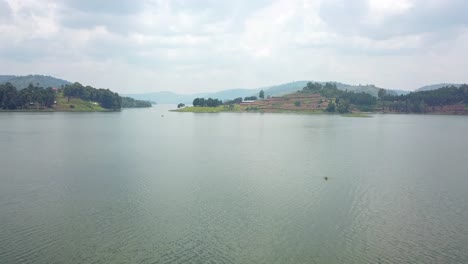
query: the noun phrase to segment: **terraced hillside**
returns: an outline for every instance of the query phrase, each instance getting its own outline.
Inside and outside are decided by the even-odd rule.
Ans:
[[[267,112],[293,112],[297,111],[306,112],[321,112],[326,109],[330,101],[330,100],[324,97],[319,94],[311,94],[295,93],[279,97],[273,97],[268,99],[251,102],[244,102],[240,104],[245,110],[250,111],[248,110]]]

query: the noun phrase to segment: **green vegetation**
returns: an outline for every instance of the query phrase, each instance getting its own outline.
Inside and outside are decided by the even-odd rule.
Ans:
[[[250,106],[245,109],[247,111],[257,111],[260,109],[256,106]]]
[[[247,96],[249,97],[245,97],[244,100],[245,101],[256,101],[258,98],[255,96]]]
[[[238,105],[219,105],[221,106],[212,107],[194,106],[182,108],[172,111],[179,112],[185,112],[204,113],[209,113],[230,112],[239,112],[243,109]]]
[[[181,103],[180,102],[177,106],[178,109],[185,107],[185,104]]]
[[[243,98],[237,98],[233,100],[225,102],[224,105],[215,105],[209,108],[207,101],[211,99],[196,98],[198,106],[206,106],[201,108],[193,107],[184,108],[182,112],[217,112],[230,111],[300,113],[321,113],[325,112],[334,113],[339,113],[345,116],[354,117],[368,117],[363,112],[372,112],[379,110],[391,112],[422,113],[428,112],[464,114],[468,114],[468,85],[462,85],[458,87],[453,86],[442,88],[437,90],[416,92],[405,95],[398,96],[383,89],[378,90],[375,97],[369,94],[360,92],[360,93],[339,90],[335,83],[309,83],[299,92],[279,97],[274,97],[247,103],[241,104]],[[257,99],[257,96],[245,97],[245,100],[252,100]],[[212,103],[222,104],[218,99],[212,99]]]
[[[216,113],[221,112],[223,111],[223,107],[219,106],[217,107],[209,107],[197,106],[194,106],[190,107],[182,108],[175,111],[182,112],[187,112],[204,113]]]
[[[264,99],[265,95],[264,91],[262,89],[259,93],[259,98]]]
[[[313,83],[309,82],[303,89],[302,92],[307,94],[308,93],[319,94],[323,96],[332,100],[335,99],[335,101],[328,104],[326,111],[332,113],[337,111],[340,113],[346,113],[350,112],[353,106],[361,110],[373,110],[378,100],[373,96],[367,93],[361,92],[358,93],[339,90],[335,83],[326,83],[323,85],[320,83]]]
[[[31,84],[37,87],[52,87],[61,88],[66,85],[71,83],[65,80],[58,79],[50,76],[36,75],[19,76],[7,75],[0,75],[0,84],[4,84],[9,83],[18,89],[18,91],[28,87]]]
[[[209,98],[208,99],[202,98],[195,98],[193,101],[193,106],[210,107],[217,107],[223,104],[221,100],[217,99]]]
[[[30,85],[26,88],[19,91],[12,85],[9,83],[4,84],[0,85],[0,108],[5,110],[26,109],[38,109],[51,108],[54,103],[56,97],[55,92],[52,88],[43,89],[43,88]]]
[[[235,98],[234,100],[227,101],[223,104],[229,104],[227,105],[234,104],[238,104],[242,103],[243,99],[242,101],[242,97],[237,97],[239,98]]]
[[[350,111],[350,105],[349,101],[345,99],[340,99],[337,106],[337,111],[342,114],[351,112]]]
[[[464,105],[468,104],[468,85],[465,84],[458,87],[454,86],[450,86],[434,90],[414,92],[407,95],[393,96],[395,95],[386,95],[382,96],[381,100],[382,109],[385,110],[385,106],[389,112],[395,112],[416,113],[435,112],[437,108],[441,108],[445,106],[456,105],[454,104]]]
[[[344,91],[338,98],[346,100],[350,103],[354,105],[361,106],[375,106],[377,102],[377,99],[369,94],[365,93],[360,93],[348,92]]]
[[[57,102],[57,103],[54,108],[55,110],[60,111],[86,112],[91,112],[108,111],[108,110],[100,106],[97,102],[87,101],[77,98],[70,98],[70,100],[68,100],[68,98],[63,95],[63,92],[59,91],[56,98]]]
[[[122,106],[122,99],[118,94],[113,92],[108,89],[97,89],[90,86],[83,87],[80,83],[75,83],[70,85],[66,85],[63,89],[63,95],[67,97],[69,101],[72,98],[77,98],[81,99],[85,101],[91,101],[99,103],[103,108],[107,109],[116,110],[120,110]]]
[[[326,109],[327,112],[332,113],[336,111],[336,103],[333,101],[331,101],[328,105]]]
[[[372,116],[368,114],[364,113],[350,113],[346,114],[342,114],[341,116],[345,117],[349,117],[364,118],[371,118]]]
[[[378,97],[381,101],[387,94],[387,93],[385,89],[380,89],[378,93]]]
[[[121,97],[121,104],[122,108],[143,108],[152,107],[152,103],[147,101],[138,100],[128,97]]]
[[[108,89],[98,89],[88,86],[85,87],[78,83],[67,85],[60,89],[54,88],[44,88],[30,84],[28,87],[18,91],[11,83],[0,84],[0,109],[7,110],[34,111],[101,111],[114,111],[119,110],[123,107],[150,107],[152,103],[132,99],[127,97],[122,98],[118,94],[113,92]]]

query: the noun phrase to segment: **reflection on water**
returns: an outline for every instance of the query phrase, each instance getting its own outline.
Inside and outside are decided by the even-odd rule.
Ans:
[[[468,167],[466,151],[468,146],[465,134],[468,129],[468,117],[443,116],[379,115],[365,119],[323,115],[259,114],[199,114],[166,112],[167,107],[160,106],[150,109],[125,110],[119,113],[0,113],[0,263],[315,263],[468,263]]]

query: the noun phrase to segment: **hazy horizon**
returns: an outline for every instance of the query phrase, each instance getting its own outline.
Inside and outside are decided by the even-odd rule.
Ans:
[[[353,85],[370,84],[389,89],[413,90],[426,85],[441,83],[467,83],[465,70],[468,65],[468,18],[463,11],[468,9],[468,2],[460,0],[443,1],[439,0],[372,0],[248,1],[238,1],[231,3],[204,0],[190,1],[137,1],[121,0],[109,2],[67,0],[63,1],[0,0],[0,70],[1,74],[23,75],[36,74],[48,75],[97,87],[109,88],[123,94],[144,93],[166,91],[182,94],[214,92],[230,89],[249,89],[272,86],[300,80],[335,81]]]
[[[379,88],[390,90],[397,90],[406,91],[402,89],[386,87],[380,87],[373,84],[362,83],[356,84],[344,83],[339,81],[333,80],[322,81],[320,80],[295,80],[290,82],[273,84],[259,87],[228,87],[210,90],[197,90],[196,86],[192,90],[184,92],[179,92],[170,90],[169,88],[165,90],[163,89],[159,90],[147,91],[140,91],[137,87],[134,91],[121,93],[121,94],[126,95],[150,94],[155,93],[171,93],[179,95],[194,95],[201,94],[216,93],[228,91],[233,90],[264,90],[275,87],[298,82],[314,82],[325,83],[329,82],[334,83],[341,83],[346,85],[359,86],[369,86],[373,85]],[[77,82],[85,86],[90,85],[90,84],[81,82],[80,80],[67,80],[59,76],[55,76],[45,75],[40,74],[39,76],[44,76],[51,77],[67,81],[72,83]],[[406,90],[410,92],[428,86],[445,84],[449,85],[458,83],[451,82],[453,83],[432,83]],[[39,74],[31,74],[33,73],[25,75],[11,74],[0,74],[0,76],[11,76],[22,77],[38,75]],[[97,88],[114,89],[111,87],[95,87]],[[463,84],[462,82],[457,84]]]

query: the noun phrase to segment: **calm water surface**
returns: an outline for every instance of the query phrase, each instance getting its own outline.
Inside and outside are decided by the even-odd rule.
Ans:
[[[0,113],[0,263],[385,263],[468,263],[468,117],[454,116],[376,115],[372,118],[352,118],[322,115],[260,114],[199,114],[166,112],[167,107],[159,106],[151,109],[125,110],[119,113]]]

